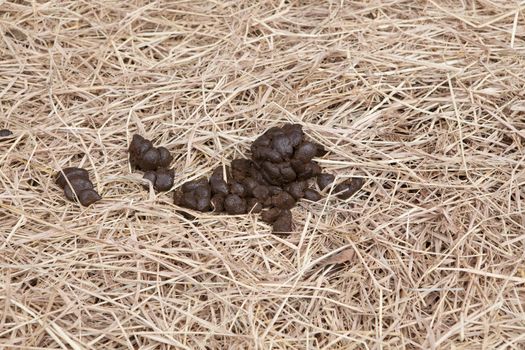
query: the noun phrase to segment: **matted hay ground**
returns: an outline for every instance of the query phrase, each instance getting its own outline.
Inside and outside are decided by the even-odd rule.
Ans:
[[[523,349],[525,345],[525,166],[525,4],[510,0],[456,1],[70,1],[0,1],[0,126],[14,130],[15,139],[0,145],[0,349]],[[192,223],[175,212],[171,193],[154,194],[141,189],[141,174],[130,170],[126,150],[132,134],[137,132],[168,148],[175,155],[176,185],[209,173],[213,167],[247,154],[251,140],[268,128],[286,122],[301,123],[309,136],[329,148],[331,154],[319,160],[324,169],[341,177],[358,176],[366,178],[364,189],[346,202],[331,197],[317,204],[302,203],[293,210],[297,232],[288,238],[275,237],[257,215],[233,217],[202,214]],[[104,199],[87,209],[66,201],[53,180],[54,172],[65,166],[86,167]],[[322,264],[340,250],[348,262],[339,266]]]

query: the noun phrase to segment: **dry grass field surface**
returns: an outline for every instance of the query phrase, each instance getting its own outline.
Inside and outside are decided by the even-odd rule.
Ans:
[[[9,128],[14,136],[0,140],[0,349],[524,349],[525,336],[525,2],[512,0],[359,0],[115,1],[29,0],[0,0],[0,128]],[[302,125],[308,137],[325,146],[330,152],[316,161],[339,180],[357,176],[365,180],[363,189],[345,201],[328,194],[318,203],[301,202],[292,210],[296,228],[290,236],[276,236],[257,214],[233,216],[198,213],[193,221],[179,214],[172,192],[188,180],[210,175],[214,167],[248,155],[251,142],[268,128],[290,122]],[[141,174],[130,168],[127,147],[136,132],[171,150],[176,183],[169,193],[143,190]],[[85,167],[103,199],[87,208],[66,200],[53,179],[58,169],[69,166]]]

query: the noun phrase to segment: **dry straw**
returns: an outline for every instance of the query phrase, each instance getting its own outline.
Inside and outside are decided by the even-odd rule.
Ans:
[[[525,2],[504,0],[470,1],[304,1],[294,0],[252,1],[80,1],[0,0],[0,127],[14,130],[14,140],[0,143],[0,349],[522,349],[525,345],[525,56]],[[309,136],[329,148],[330,155],[319,160],[325,169],[341,178],[356,176],[366,179],[364,190],[345,202],[331,196],[317,204],[302,204],[294,209],[297,233],[287,238],[270,235],[270,228],[256,216],[231,217],[202,214],[192,223],[177,213],[170,194],[143,191],[139,174],[131,171],[125,150],[136,131],[175,154],[176,184],[211,173],[211,169],[247,152],[250,142],[266,128],[286,122],[301,123]],[[52,175],[64,166],[85,166],[103,199],[88,209],[65,200]]]

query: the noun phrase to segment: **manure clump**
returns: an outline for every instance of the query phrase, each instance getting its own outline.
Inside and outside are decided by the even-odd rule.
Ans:
[[[203,212],[225,212],[231,215],[238,215],[250,213],[260,213],[263,221],[273,226],[273,234],[287,234],[293,231],[292,209],[300,199],[304,199],[315,202],[321,199],[320,193],[309,186],[310,179],[316,178],[321,191],[332,184],[335,179],[334,175],[324,174],[314,158],[326,154],[326,150],[319,144],[306,140],[301,126],[297,124],[287,124],[281,127],[273,127],[257,138],[251,146],[251,159],[240,158],[232,160],[230,166],[218,166],[212,173],[209,179],[204,178],[184,183],[180,190],[174,193],[174,202],[179,206]],[[355,182],[344,182],[336,187],[340,198],[349,198],[360,186]],[[134,161],[138,165],[142,162],[139,150],[148,150],[152,147],[150,143],[143,146],[137,144],[137,151],[129,153],[136,154]]]
[[[172,188],[174,181],[175,174],[173,169],[169,169],[169,166],[173,159],[173,157],[167,148],[163,147],[154,147],[151,141],[137,134],[134,134],[128,150],[130,157],[130,162],[132,166],[140,170],[144,171],[143,179],[147,180],[152,183],[154,189],[158,191],[167,191]]]
[[[84,169],[76,167],[69,167],[61,170],[56,177],[56,182],[64,191],[65,196],[69,201],[75,201],[77,197],[81,205],[88,206],[100,200],[101,196],[94,190],[94,186],[89,177],[89,173]]]

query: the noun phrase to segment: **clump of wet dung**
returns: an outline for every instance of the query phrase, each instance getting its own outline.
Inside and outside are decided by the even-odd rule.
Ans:
[[[169,169],[169,166],[173,159],[172,155],[170,153],[165,147],[154,147],[151,141],[137,134],[134,134],[128,150],[130,155],[130,162],[132,166],[140,170],[145,171],[143,179],[147,180],[153,184],[153,188],[158,191],[169,191],[173,185],[175,174],[173,169]]]
[[[89,173],[84,169],[76,167],[69,167],[63,169],[57,173],[56,182],[64,191],[66,198],[71,201],[75,201],[78,197],[78,201],[84,206],[88,206],[100,200],[101,196],[94,190],[94,186],[89,177]]]
[[[175,204],[187,208],[204,212],[225,212],[231,215],[238,215],[250,213],[260,213],[263,221],[273,226],[273,234],[287,234],[293,231],[292,209],[300,199],[316,202],[322,198],[318,191],[310,187],[312,178],[317,178],[317,183],[321,192],[335,181],[335,175],[324,174],[314,158],[326,154],[324,147],[314,142],[306,140],[301,126],[297,124],[287,124],[281,127],[273,127],[257,138],[251,146],[251,159],[240,158],[232,160],[230,166],[218,166],[212,173],[209,179],[200,179],[187,182],[174,195]],[[337,186],[340,198],[346,198],[349,192],[355,193],[356,185],[345,182]]]

